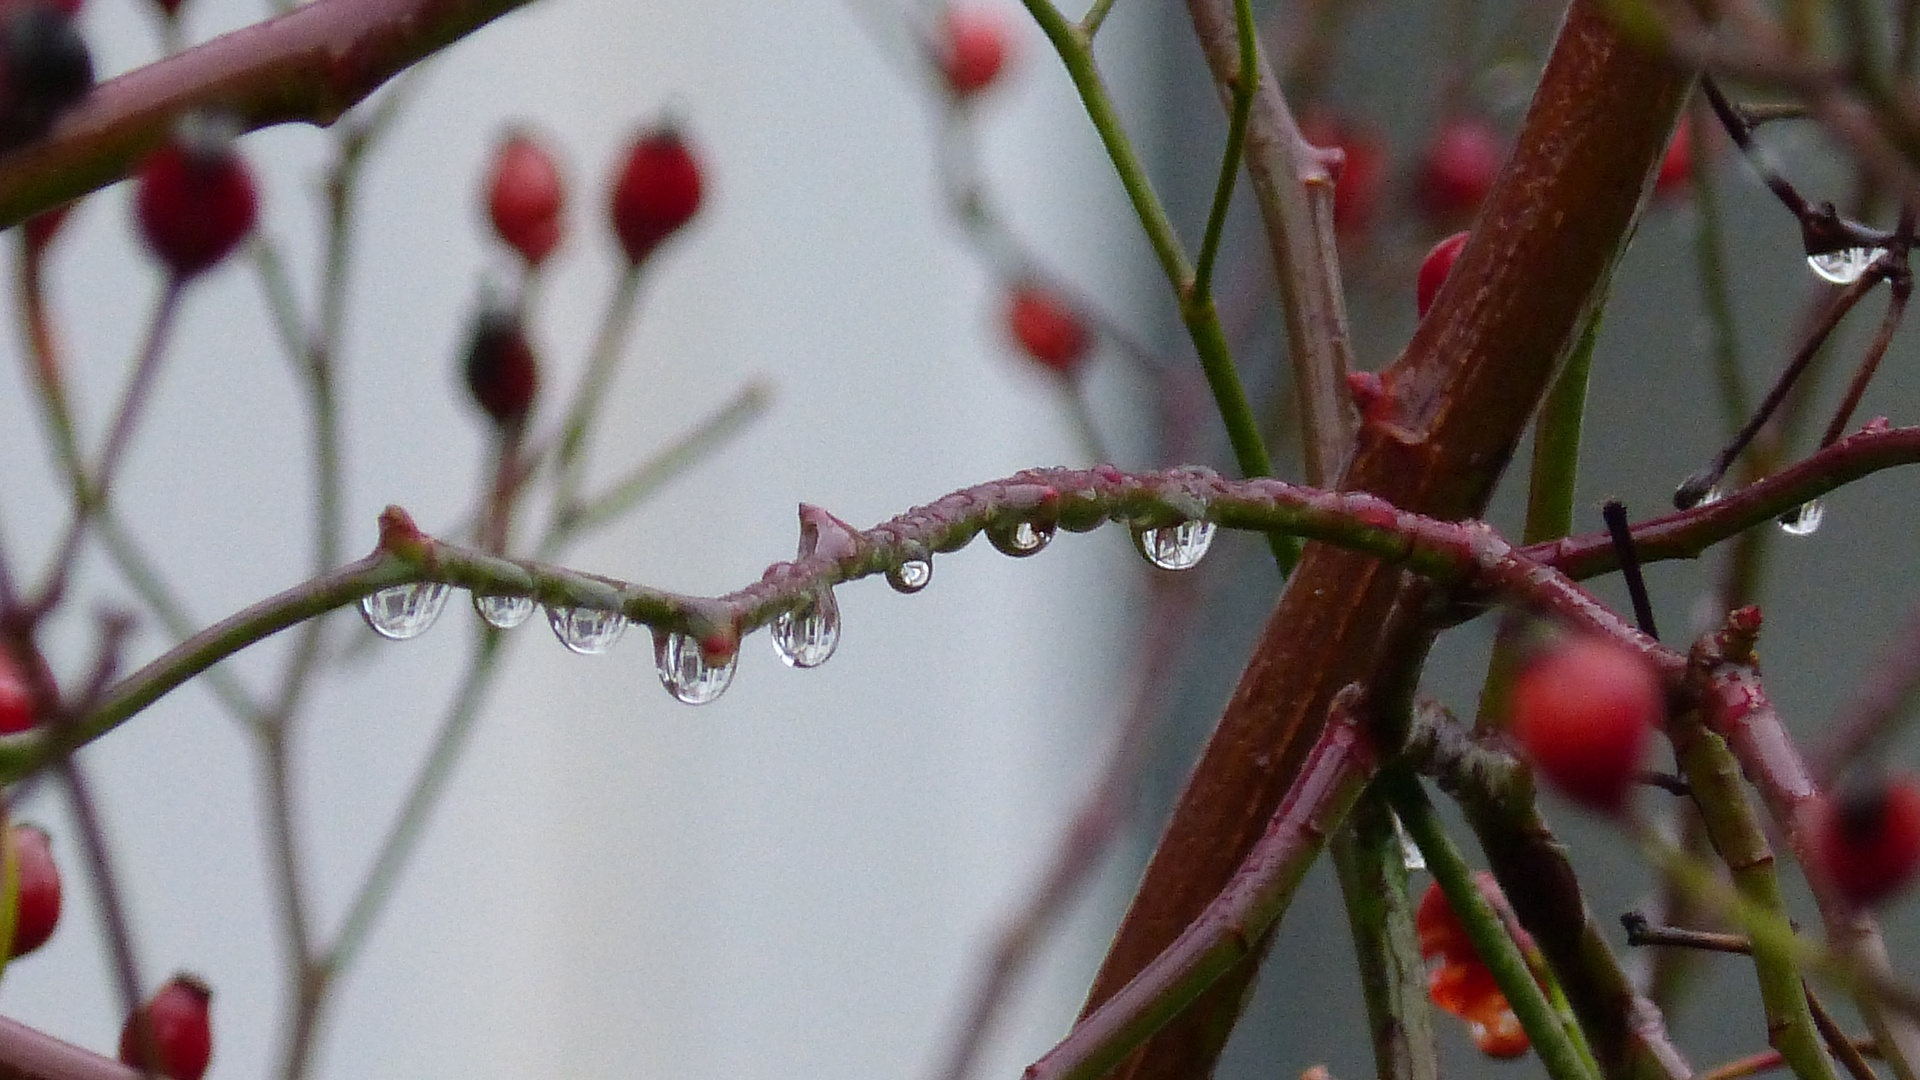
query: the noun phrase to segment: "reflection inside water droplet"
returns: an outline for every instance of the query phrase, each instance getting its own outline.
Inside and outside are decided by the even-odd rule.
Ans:
[[[1806,256],[1809,266],[1819,276],[1832,284],[1847,285],[1857,282],[1875,260],[1887,252],[1883,247],[1858,247]]]
[[[515,628],[525,622],[532,613],[537,603],[530,597],[475,594],[472,598],[473,607],[481,619],[492,627],[503,630]]]
[[[780,659],[790,667],[803,669],[817,667],[830,658],[837,647],[840,634],[840,613],[831,587],[823,586],[806,605],[795,611],[784,612],[776,617],[771,629],[773,646]]]
[[[677,700],[690,705],[701,705],[713,701],[725,691],[730,683],[737,665],[738,651],[730,652],[722,665],[710,664],[703,655],[699,642],[689,635],[681,632],[655,633],[655,656],[658,675],[662,684]]]
[[[362,598],[360,606],[364,618],[370,628],[385,637],[394,640],[407,640],[422,634],[433,625],[443,610],[452,586],[436,582],[420,582],[380,590]]]
[[[1818,530],[1824,518],[1825,510],[1824,504],[1819,498],[1808,502],[1778,518],[1778,525],[1782,532],[1788,535],[1799,537],[1810,536]]]
[[[1002,553],[1012,557],[1026,557],[1037,553],[1044,549],[1056,532],[1053,525],[1038,526],[1030,522],[1020,521],[1009,527],[990,527],[987,534],[993,546]]]
[[[1189,569],[1199,564],[1208,551],[1216,533],[1216,524],[1202,520],[1188,520],[1172,525],[1135,531],[1133,537],[1136,547],[1147,560],[1159,568],[1176,571]]]
[[[556,636],[568,649],[583,655],[597,655],[607,652],[619,639],[627,628],[628,620],[619,613],[572,607],[548,607],[549,624]]]
[[[886,571],[887,582],[895,591],[905,594],[915,593],[925,588],[930,582],[933,569],[929,559],[911,558]]]

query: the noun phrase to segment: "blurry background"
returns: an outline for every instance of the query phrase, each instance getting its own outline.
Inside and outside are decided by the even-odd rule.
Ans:
[[[696,712],[659,690],[643,630],[600,659],[572,656],[536,625],[514,632],[509,673],[366,956],[339,989],[317,1076],[923,1076],[940,1060],[992,934],[1045,868],[1067,816],[1095,779],[1132,686],[1144,575],[1122,532],[1108,528],[1015,563],[981,545],[939,560],[931,589],[903,598],[873,580],[840,589],[844,641],[822,670],[789,672],[756,634],[725,697]],[[547,423],[576,376],[615,275],[602,215],[610,171],[630,135],[671,110],[706,164],[708,204],[647,273],[634,342],[591,458],[602,480],[651,454],[753,379],[773,387],[773,409],[732,444],[563,561],[582,569],[687,592],[727,592],[791,553],[802,499],[863,527],[948,491],[1032,465],[1084,463],[1055,381],[1011,349],[995,280],[941,201],[937,96],[893,6],[879,0],[679,5],[551,0],[501,20],[428,65],[413,101],[367,172],[343,374],[354,551],[371,546],[378,509],[397,502],[432,531],[461,521],[483,482],[485,430],[465,401],[455,363],[480,280],[509,266],[485,230],[477,190],[505,124],[530,123],[566,161],[572,229],[532,322],[545,366]],[[306,419],[248,263],[237,261],[193,289],[117,503],[206,623],[298,581],[308,561]],[[150,985],[186,966],[216,987],[216,1078],[268,1073],[284,1004],[250,747],[206,691],[188,686],[90,750]],[[983,170],[1017,235],[1121,331],[1184,362],[1166,290],[1058,62],[1009,1],[1017,49],[1006,77],[977,106]],[[1597,364],[1584,496],[1620,495],[1646,517],[1716,444],[1687,203],[1652,211],[1617,285]],[[299,791],[315,907],[327,933],[359,881],[462,667],[475,622],[457,594],[439,628],[411,644],[377,643],[348,675],[323,683],[300,735]],[[1262,543],[1226,535],[1198,578],[1209,607],[1183,639],[1171,733],[1158,742],[1140,826],[1023,985],[982,1075],[1011,1075],[1065,1031],[1155,833],[1278,588]],[[1896,473],[1835,497],[1819,536],[1779,547],[1769,603],[1769,686],[1790,718],[1815,728],[1904,615],[1910,480]],[[1441,14],[1358,4],[1315,92],[1378,125],[1389,153],[1382,225],[1347,252],[1362,363],[1384,365],[1413,327],[1412,267],[1439,232],[1410,218],[1409,161],[1441,118],[1424,86]],[[1320,1060],[1345,1077],[1371,1071],[1343,917],[1324,868],[1295,906],[1227,1067],[1235,1075],[1291,1075]],[[1106,72],[1182,226],[1197,237],[1222,138],[1219,111],[1181,12],[1121,3],[1101,36]],[[83,417],[99,428],[158,288],[117,187],[86,200],[59,243],[53,283]],[[8,973],[0,1010],[80,1044],[110,1052],[122,1020],[63,804],[42,790],[26,810],[51,824],[70,888],[68,918],[44,954]],[[1789,222],[1723,153],[1736,293],[1753,378],[1772,372],[1811,289]],[[0,530],[19,565],[38,566],[65,519],[9,336],[0,339]],[[265,179],[264,220],[311,304],[326,135],[288,127],[241,143]],[[1264,251],[1243,205],[1220,289],[1249,380],[1271,402],[1281,390]],[[1511,125],[1550,26],[1489,8],[1466,96]],[[1121,465],[1158,465],[1148,380],[1109,346],[1089,373],[1088,390]],[[144,0],[91,0],[82,19],[104,76],[154,56],[157,20]],[[1616,838],[1555,807],[1609,919],[1644,885]],[[1724,964],[1719,1007],[1680,1025],[1697,1063],[1758,1047],[1737,966]],[[1489,630],[1476,623],[1442,640],[1428,689],[1470,709]],[[98,561],[52,643],[68,676],[91,658],[91,609],[127,593]],[[1713,568],[1686,564],[1651,574],[1668,634],[1687,631]],[[1812,195],[1846,190],[1818,140],[1788,130],[1774,143]],[[1861,413],[1909,421],[1913,374],[1899,342]],[[260,18],[255,0],[186,0],[193,41]],[[267,642],[233,664],[258,687],[278,672],[282,642]],[[1461,1069],[1496,1068],[1441,1024]],[[166,644],[151,626],[134,648],[142,661]]]

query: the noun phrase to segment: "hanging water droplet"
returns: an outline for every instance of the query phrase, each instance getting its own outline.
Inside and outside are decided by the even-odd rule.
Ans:
[[[1809,266],[1819,276],[1832,284],[1845,285],[1857,282],[1875,260],[1886,253],[1885,248],[1873,247],[1856,247],[1806,256]]]
[[[376,633],[393,640],[406,640],[419,636],[432,626],[443,610],[452,587],[448,584],[435,582],[420,582],[380,590],[362,598],[360,607],[366,622]]]
[[[583,608],[561,607],[548,607],[549,624],[556,636],[568,649],[583,655],[596,655],[605,653],[617,642],[627,628],[628,620],[619,613]]]
[[[655,653],[658,675],[662,684],[677,700],[690,705],[706,704],[720,696],[730,684],[737,664],[738,652],[729,653],[724,663],[719,665],[708,663],[697,640],[684,632],[655,634]]]
[[[1402,851],[1404,865],[1407,872],[1427,870],[1427,864],[1423,854],[1406,829],[1397,814],[1390,814],[1396,836]]]
[[[1216,524],[1202,520],[1186,520],[1173,525],[1137,530],[1133,534],[1135,546],[1148,561],[1160,568],[1173,571],[1186,570],[1198,565],[1209,549],[1216,532]]]
[[[822,587],[801,609],[781,613],[772,624],[771,635],[774,648],[780,659],[790,667],[804,669],[816,667],[826,662],[837,648],[840,632],[840,613],[831,587]]]
[[[532,597],[476,594],[472,598],[473,607],[481,619],[492,627],[503,630],[511,629],[525,622],[537,605]]]
[[[1781,516],[1777,521],[1782,532],[1788,535],[1799,537],[1809,536],[1816,532],[1822,523],[1825,511],[1824,504],[1820,499],[1814,499]]]
[[[886,571],[886,581],[894,590],[903,594],[911,594],[923,590],[930,582],[933,570],[930,560],[918,558],[911,558]]]
[[[988,539],[998,551],[1012,557],[1024,557],[1036,554],[1045,548],[1054,535],[1055,529],[1053,525],[1038,526],[1030,522],[1020,521],[1010,527],[992,527],[987,530]]]

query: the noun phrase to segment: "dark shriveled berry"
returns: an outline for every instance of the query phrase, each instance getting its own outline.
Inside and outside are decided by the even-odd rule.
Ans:
[[[95,83],[91,55],[68,10],[51,0],[30,0],[0,8],[0,146],[14,146],[43,135],[58,114],[84,97]]]
[[[233,148],[234,129],[223,121],[201,115],[188,116],[178,126],[174,140],[151,154],[139,169],[134,211],[142,234],[152,253],[175,274],[185,277],[205,271],[229,255],[254,227],[258,209],[255,183],[246,162]]]
[[[210,1064],[212,1048],[210,1025],[210,987],[198,977],[185,973],[177,974],[157,991],[123,1027],[119,1048],[120,1062],[176,1080],[200,1080]]]
[[[609,210],[613,229],[629,262],[636,265],[644,261],[660,243],[684,226],[700,208],[703,194],[701,167],[676,128],[664,127],[643,134],[630,148],[614,186]]]
[[[529,410],[538,388],[538,367],[536,357],[518,316],[506,308],[489,306],[476,317],[465,355],[464,369],[467,385],[474,400],[497,424],[509,424],[523,419]]]

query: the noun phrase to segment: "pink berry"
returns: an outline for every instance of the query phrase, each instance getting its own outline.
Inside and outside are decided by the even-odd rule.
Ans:
[[[0,735],[17,734],[31,729],[36,721],[31,697],[25,677],[7,649],[0,648]]]
[[[938,60],[949,88],[957,97],[968,97],[990,86],[1000,74],[1008,58],[1010,34],[1005,20],[996,10],[966,4],[948,7],[944,12]]]
[[[504,308],[490,307],[483,310],[476,319],[465,357],[465,378],[474,400],[496,423],[507,424],[522,420],[530,408],[538,387],[538,367],[535,355],[517,315]]]
[[[209,269],[231,253],[253,228],[257,213],[257,189],[247,164],[232,148],[234,133],[229,125],[201,116],[183,120],[174,140],[151,154],[139,170],[135,202],[136,218],[150,250],[174,273],[186,278]]]
[[[1664,721],[1664,691],[1655,672],[1643,657],[1616,643],[1598,638],[1582,638],[1561,645],[1531,661],[1516,677],[1509,702],[1509,730],[1548,782],[1570,799],[1611,814],[1623,810],[1654,728]]]
[[[676,129],[664,126],[643,134],[630,149],[613,189],[610,219],[627,260],[636,265],[644,261],[661,242],[684,226],[701,206],[703,185],[700,166]]]
[[[1417,279],[1417,313],[1423,319],[1470,237],[1470,233],[1463,231],[1439,241],[1425,256],[1419,269]]]
[[[138,1015],[129,1018],[123,1029],[119,1049],[120,1062],[177,1080],[200,1080],[209,1066],[212,1050],[210,1023],[211,988],[197,976],[179,973],[159,989],[140,1010],[146,1021],[144,1033]]]
[[[1336,232],[1343,237],[1355,236],[1365,232],[1377,216],[1387,181],[1387,151],[1380,137],[1369,128],[1349,121],[1323,107],[1311,109],[1301,120],[1301,135],[1315,146],[1342,151],[1343,159],[1335,174],[1333,213]]]
[[[1017,285],[1011,294],[1007,311],[1008,326],[1014,338],[1028,356],[1061,376],[1072,375],[1086,359],[1091,347],[1091,336],[1083,320],[1066,302],[1041,285],[1030,282]]]
[[[1810,848],[1817,866],[1812,869],[1855,905],[1871,905],[1889,898],[1903,889],[1920,869],[1920,787],[1910,775],[1851,786],[1814,804],[1811,814]]]
[[[19,877],[14,929],[9,956],[18,959],[42,946],[54,933],[61,912],[62,892],[61,878],[50,848],[50,838],[44,830],[32,824],[18,824],[11,827]]]
[[[1452,223],[1471,216],[1491,190],[1504,163],[1506,152],[1500,138],[1485,120],[1471,116],[1460,116],[1443,123],[1421,158],[1417,191],[1420,207],[1430,220],[1440,223]]]
[[[487,205],[492,224],[502,240],[517,251],[530,267],[539,267],[559,244],[562,234],[563,182],[555,161],[540,144],[524,132],[510,133],[497,150],[487,184]]]

